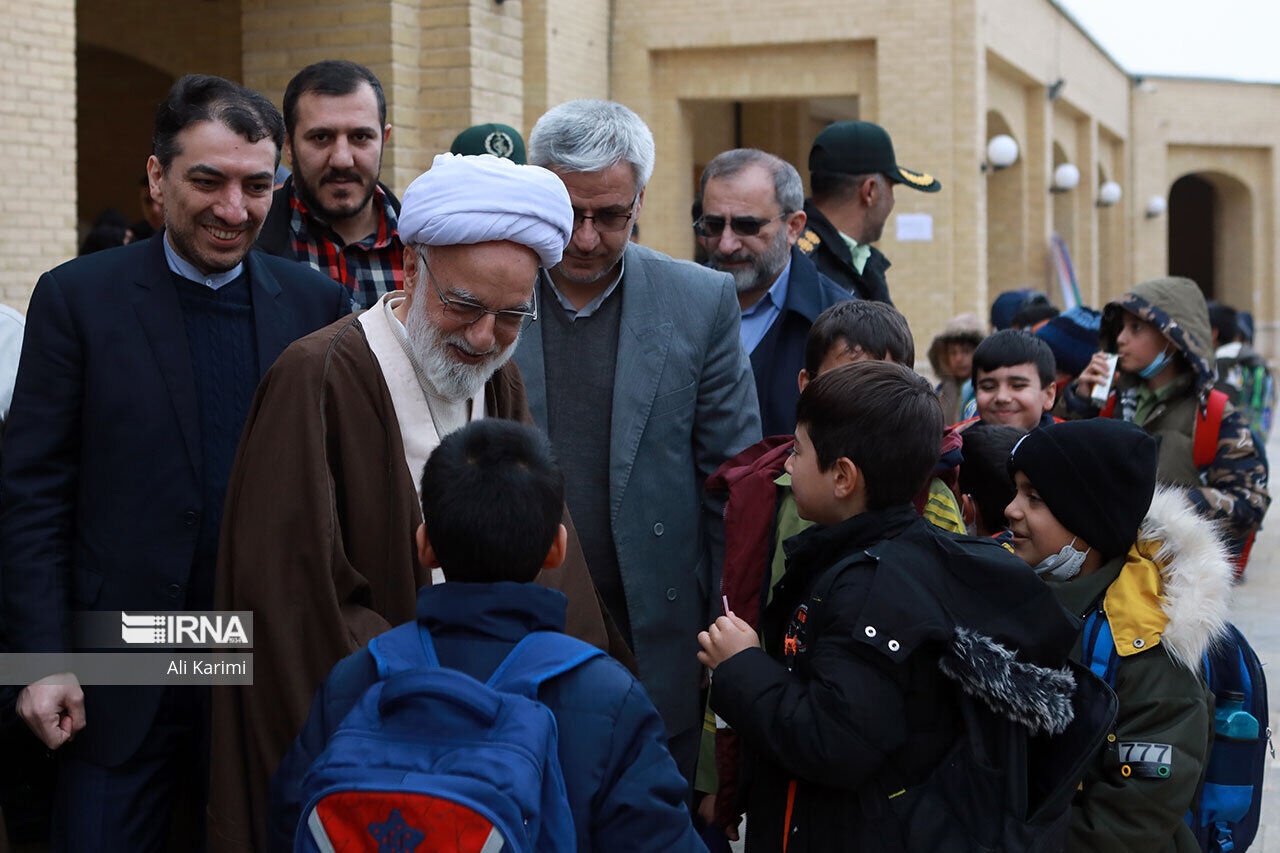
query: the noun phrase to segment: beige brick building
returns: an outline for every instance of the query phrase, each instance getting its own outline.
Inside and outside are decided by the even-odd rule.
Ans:
[[[38,273],[74,254],[77,227],[111,204],[134,218],[154,105],[178,75],[196,70],[236,78],[278,100],[291,73],[311,61],[338,56],[367,64],[383,79],[393,128],[383,179],[400,191],[463,126],[502,120],[526,131],[546,107],[574,97],[609,97],[629,104],[650,123],[658,143],[658,162],[641,221],[645,242],[677,256],[693,254],[687,215],[700,167],[721,150],[738,145],[762,146],[803,166],[811,138],[828,121],[859,117],[888,127],[902,162],[940,177],[944,190],[936,196],[900,191],[895,215],[927,215],[932,239],[900,241],[892,219],[880,246],[891,259],[890,288],[923,345],[953,313],[985,310],[997,291],[1033,285],[1061,300],[1049,248],[1054,233],[1066,242],[1085,303],[1096,305],[1143,278],[1172,271],[1192,274],[1211,296],[1256,312],[1262,349],[1276,351],[1280,177],[1280,85],[1163,78],[1138,80],[1121,68],[1051,0],[855,0],[825,3],[745,0],[309,0],[1,0],[0,129],[11,164],[3,176],[3,301],[22,308]],[[1000,171],[983,170],[987,139],[1002,132],[1018,142],[1018,162]],[[1071,192],[1050,193],[1054,168],[1074,164],[1082,178]],[[1099,186],[1108,180],[1120,184],[1123,198],[1111,207],[1097,206]],[[1168,202],[1163,214],[1147,214],[1153,196]]]

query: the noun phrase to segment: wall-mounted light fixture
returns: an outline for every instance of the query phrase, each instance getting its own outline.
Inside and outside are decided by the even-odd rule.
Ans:
[[[1017,161],[1019,154],[1018,144],[1014,138],[1006,134],[1000,134],[993,137],[988,141],[986,151],[987,159],[981,166],[981,171],[997,171],[1013,165]]]
[[[1066,82],[1064,78],[1059,78],[1046,87],[1048,100],[1052,102],[1057,100],[1060,96]]]
[[[1071,191],[1078,185],[1080,177],[1079,169],[1071,163],[1063,163],[1055,168],[1053,175],[1050,192],[1059,193]]]
[[[1110,207],[1119,202],[1123,194],[1121,186],[1117,183],[1113,181],[1106,181],[1100,186],[1096,205],[1099,207]]]
[[[1157,195],[1153,195],[1148,199],[1145,210],[1145,214],[1146,218],[1155,218],[1164,214],[1167,209],[1167,201],[1163,196]]]

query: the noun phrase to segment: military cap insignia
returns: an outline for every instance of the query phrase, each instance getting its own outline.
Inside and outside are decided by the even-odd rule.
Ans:
[[[495,156],[509,158],[514,150],[514,143],[510,135],[502,131],[496,131],[487,135],[484,141],[484,148],[486,152]]]
[[[934,177],[926,173],[919,173],[899,166],[898,171],[905,180],[910,183],[920,187],[932,187],[936,181]]]

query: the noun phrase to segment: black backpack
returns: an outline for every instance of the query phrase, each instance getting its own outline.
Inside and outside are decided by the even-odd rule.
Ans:
[[[1114,723],[1118,704],[1110,688],[1082,665],[1068,662],[1078,687],[1072,697],[1075,718],[1059,735],[1030,735],[1026,727],[996,713],[975,698],[961,694],[962,731],[941,763],[922,783],[900,790],[883,779],[860,797],[865,809],[885,808],[884,791],[899,791],[889,795],[887,806],[902,830],[901,849],[909,853],[1044,853],[1063,850],[1074,796],[1087,769]]]

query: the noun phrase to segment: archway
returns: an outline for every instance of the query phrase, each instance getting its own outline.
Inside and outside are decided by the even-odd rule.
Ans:
[[[1168,211],[1168,274],[1188,277],[1197,282],[1207,298],[1223,302],[1243,310],[1253,310],[1253,204],[1251,190],[1239,179],[1221,172],[1205,171],[1182,175],[1170,187]]]
[[[988,293],[992,294],[1026,286],[1030,279],[1025,264],[1026,254],[1024,172],[1022,151],[1019,158],[1012,166],[988,173],[986,180],[987,192],[986,216],[987,220],[987,271]],[[1009,124],[999,112],[992,110],[987,113],[986,140],[1000,134],[1014,136]]]
[[[151,148],[151,134],[156,108],[176,79],[172,75],[125,54],[81,42],[77,47],[77,90],[78,110],[77,143],[78,219],[82,224],[91,223],[105,207],[116,208],[131,222],[140,217],[139,186]]]

